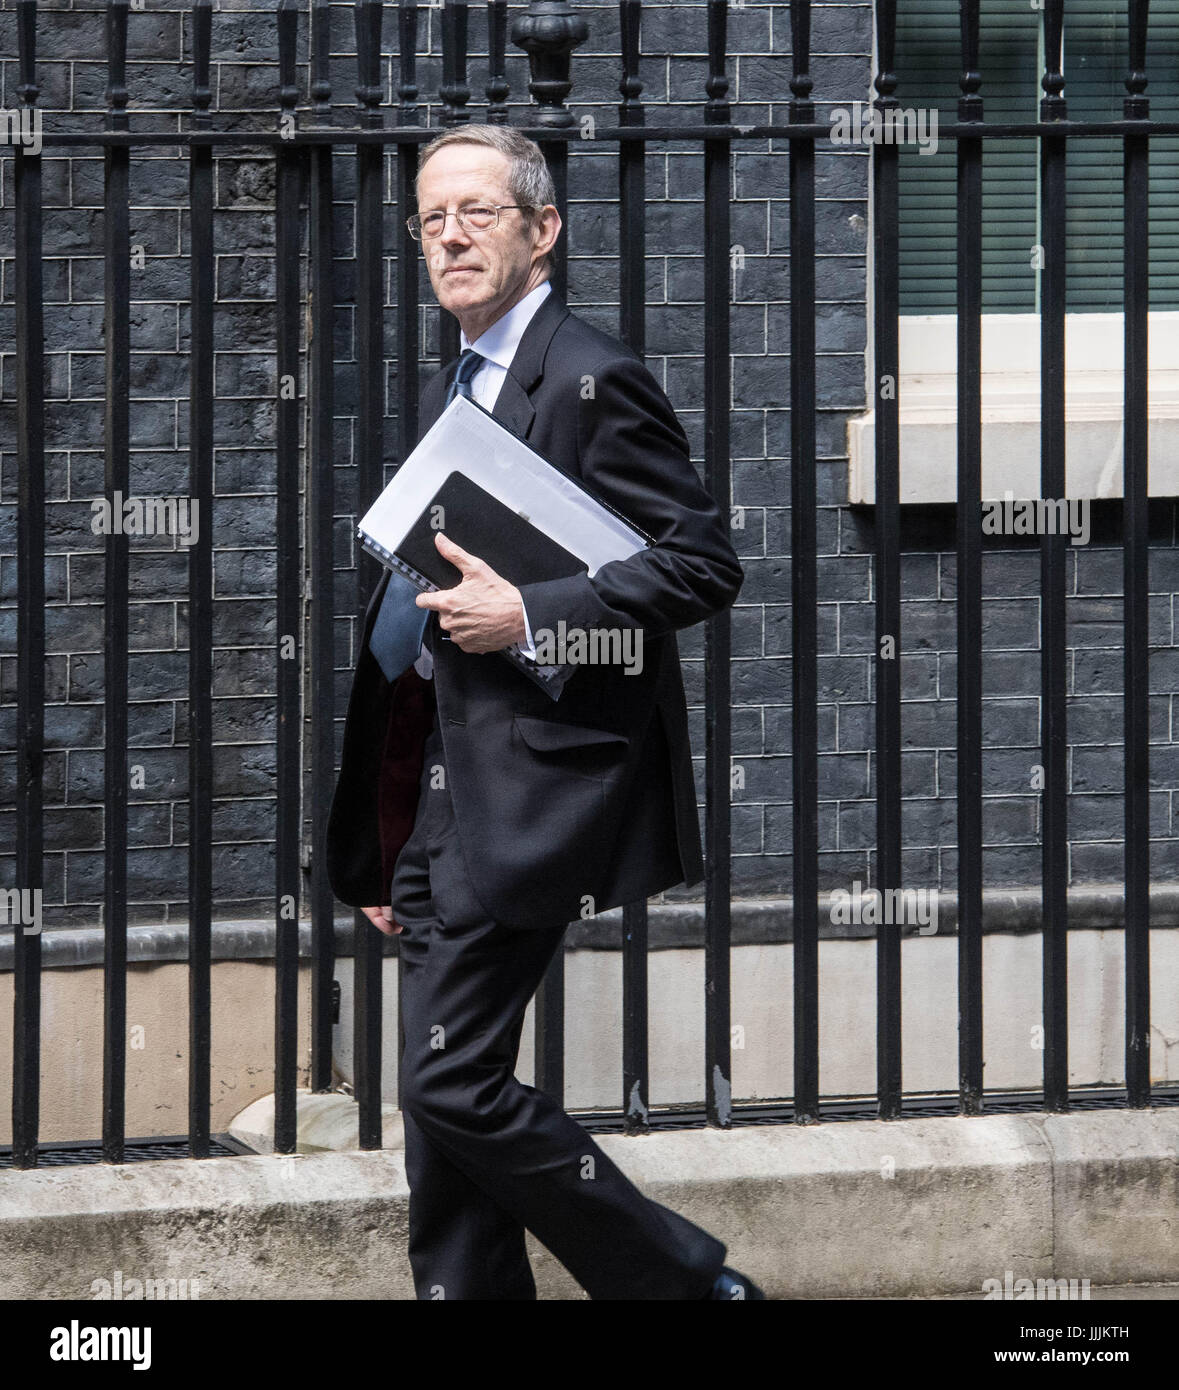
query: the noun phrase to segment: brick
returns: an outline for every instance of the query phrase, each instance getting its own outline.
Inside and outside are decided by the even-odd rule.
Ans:
[[[272,151],[228,149],[217,157],[217,375],[214,534],[217,650],[214,676],[218,771],[218,911],[269,911],[273,869],[274,505],[274,161]],[[733,806],[735,892],[790,891],[791,654],[789,186],[785,141],[736,143],[729,239],[745,251],[730,312],[734,412],[730,420],[733,502],[747,508],[745,530],[731,533],[748,575],[732,618],[733,755],[749,763],[753,777]],[[98,824],[101,778],[102,654],[103,545],[90,529],[90,500],[103,494],[103,162],[81,150],[45,159],[48,442],[48,642],[54,740],[46,762],[47,795],[69,800],[53,822],[63,848],[47,865],[63,921],[94,920],[101,894]],[[863,408],[869,152],[816,143],[818,610],[821,877],[826,885],[866,879],[874,860],[875,804],[870,795],[875,731],[874,514],[846,504],[846,416]],[[952,511],[902,517],[902,770],[906,877],[951,881],[956,868],[956,565]],[[183,917],[184,852],[177,872],[168,857],[186,833],[187,715],[187,554],[169,541],[132,544],[132,736],[162,788],[131,799],[136,891],[132,914]],[[132,479],[137,492],[171,496],[188,488],[188,163],[164,147],[132,158],[132,226],[150,255],[133,279],[131,375],[134,396]],[[1036,546],[1007,542],[984,548],[983,727],[987,883],[1038,883],[1038,797],[1028,783],[1039,756],[1039,558]],[[1070,874],[1079,882],[1120,874],[1122,674],[1120,514],[1111,503],[1094,509],[1094,544],[1066,553],[1069,593]],[[699,468],[704,454],[703,163],[698,146],[679,145],[647,151],[647,351],[651,370],[674,401]],[[336,745],[354,661],[354,418],[356,413],[354,165],[345,149],[334,157],[337,303],[329,325],[338,351],[333,449],[338,491],[335,550]],[[1151,503],[1152,875],[1179,873],[1169,809],[1179,769],[1171,740],[1179,556],[1173,503]],[[568,264],[573,301],[606,332],[617,332],[617,173],[613,150],[578,142],[571,151]],[[215,17],[218,121],[245,131],[275,129],[278,54],[273,9],[254,3]],[[791,25],[784,4],[730,10],[727,70],[735,120],[785,117]],[[55,10],[38,37],[44,107],[69,108],[73,73],[74,123],[99,128],[105,107],[102,14]],[[705,76],[705,7],[645,6],[642,73],[647,101],[675,100],[672,120],[700,120]],[[156,10],[131,14],[132,109],[189,103],[191,14]],[[815,94],[820,118],[869,86],[873,15],[867,5],[830,5],[812,11]],[[576,57],[571,110],[612,123],[618,99],[617,16],[612,6],[587,7],[592,37]],[[0,353],[0,596],[11,605],[15,591],[14,356]],[[352,121],[356,75],[351,11],[332,6],[334,119]],[[386,475],[399,460],[394,257],[386,255]],[[698,771],[703,747],[702,627],[680,634]],[[421,115],[438,120],[438,15],[422,11]],[[422,383],[438,370],[440,320],[419,260]],[[15,613],[0,609],[2,725],[13,727]],[[470,17],[470,113],[479,118],[486,21],[477,6]],[[0,245],[11,245],[12,160],[0,162]],[[0,334],[12,335],[13,262],[0,257]],[[510,53],[513,119],[526,119],[527,60]],[[11,52],[12,17],[0,12],[0,50]],[[395,75],[389,49],[381,69],[387,97]],[[5,61],[0,76],[10,100],[15,65]],[[0,774],[11,783],[13,755],[0,752]],[[308,27],[303,14],[298,45],[305,61]]]

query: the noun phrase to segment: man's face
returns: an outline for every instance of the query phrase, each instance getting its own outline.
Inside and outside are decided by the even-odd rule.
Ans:
[[[448,216],[441,236],[423,239],[422,245],[433,289],[442,307],[455,314],[472,340],[547,276],[542,253],[554,242],[561,223],[555,208],[539,219],[525,210],[501,206],[498,225],[487,231],[464,232],[454,215]],[[498,150],[475,144],[457,144],[442,147],[424,164],[418,179],[418,212],[423,216],[432,211],[454,212],[473,203],[491,206],[515,203],[507,184],[511,160]]]

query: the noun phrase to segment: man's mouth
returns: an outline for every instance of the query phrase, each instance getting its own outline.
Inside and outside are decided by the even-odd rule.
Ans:
[[[447,268],[447,270],[443,273],[448,274],[462,273],[466,272],[473,273],[478,269],[476,267],[458,266]]]

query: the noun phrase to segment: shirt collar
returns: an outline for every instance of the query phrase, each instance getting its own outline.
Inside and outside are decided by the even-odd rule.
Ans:
[[[547,279],[536,287],[485,330],[473,344],[460,329],[460,348],[464,351],[472,347],[482,356],[505,369],[509,368],[527,326],[553,287]]]

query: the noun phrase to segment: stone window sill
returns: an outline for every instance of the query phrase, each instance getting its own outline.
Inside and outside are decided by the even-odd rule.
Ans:
[[[903,316],[900,322],[900,499],[902,503],[952,503],[956,501],[957,321],[954,315]],[[982,497],[1039,497],[1040,457],[1039,315],[985,315],[982,336]],[[1066,495],[1094,499],[1122,496],[1123,388],[1123,314],[1070,314],[1066,321]],[[1179,496],[1179,311],[1158,311],[1149,315],[1148,443],[1150,496]],[[874,411],[867,411],[848,420],[849,504],[871,504],[875,501]]]

